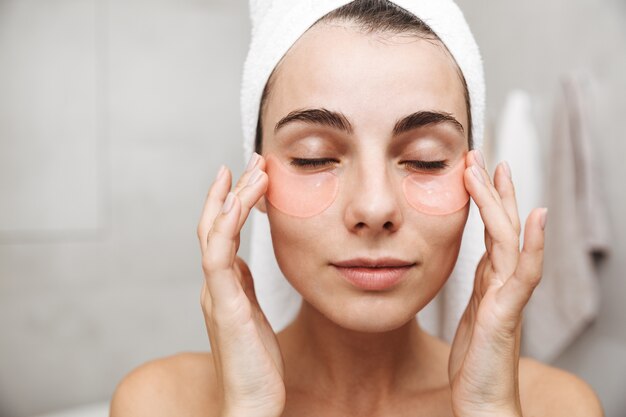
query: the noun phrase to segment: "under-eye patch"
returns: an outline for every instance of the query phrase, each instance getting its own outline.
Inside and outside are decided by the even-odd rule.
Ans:
[[[296,217],[310,217],[320,214],[332,204],[338,194],[339,180],[336,174],[327,171],[319,172],[298,172],[295,167],[290,167],[275,156],[269,155],[266,158],[266,171],[269,181],[266,197],[275,208],[284,213]]]
[[[266,156],[266,171],[269,181],[266,197],[270,204],[281,212],[295,217],[306,218],[321,214],[325,210],[330,207],[337,197],[340,185],[340,178],[336,173],[327,171],[309,172],[299,171],[297,167],[289,165],[272,154]],[[469,195],[465,189],[463,177],[465,166],[465,158],[461,157],[454,165],[436,173],[424,171],[413,171],[402,177],[398,175],[398,181],[402,181],[402,187],[403,193],[409,205],[419,212],[429,215],[445,215],[453,213],[465,207],[469,200]]]
[[[465,207],[469,200],[469,195],[465,189],[463,176],[466,166],[464,156],[457,162],[443,173],[414,172],[407,175],[403,181],[403,190],[405,197],[410,205],[419,212],[430,215],[445,215],[453,213]]]

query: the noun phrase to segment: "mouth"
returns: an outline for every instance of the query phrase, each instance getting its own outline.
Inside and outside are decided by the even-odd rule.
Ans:
[[[406,276],[408,271],[417,264],[393,258],[381,258],[377,259],[363,258],[358,258],[330,264],[339,271],[341,276],[348,282],[357,288],[370,291],[379,291],[391,288],[403,280]]]

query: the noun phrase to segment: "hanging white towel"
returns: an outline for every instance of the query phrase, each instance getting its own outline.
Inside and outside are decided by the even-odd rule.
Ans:
[[[556,103],[552,136],[548,161],[549,171],[546,186],[546,197],[549,210],[547,228],[543,278],[525,309],[522,353],[546,362],[552,361],[571,343],[597,314],[599,302],[599,290],[593,262],[593,252],[607,252],[609,243],[606,210],[600,196],[596,173],[593,162],[593,100],[589,75],[580,73],[564,76]]]
[[[527,217],[534,208],[544,205],[542,201],[542,190],[544,178],[541,161],[542,157],[541,148],[533,116],[532,99],[528,93],[522,90],[516,89],[508,94],[504,107],[497,123],[495,139],[495,148],[493,164],[506,160],[510,165],[516,192],[519,213],[522,226],[522,230]]]

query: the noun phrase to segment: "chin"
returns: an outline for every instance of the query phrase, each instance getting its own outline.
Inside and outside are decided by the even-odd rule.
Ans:
[[[367,295],[360,294],[351,299],[333,300],[332,304],[316,307],[323,315],[336,324],[346,329],[358,332],[373,333],[381,333],[394,330],[404,325],[411,320],[415,320],[415,316],[420,309],[419,305],[410,305],[406,301],[390,296],[392,294],[372,293]]]

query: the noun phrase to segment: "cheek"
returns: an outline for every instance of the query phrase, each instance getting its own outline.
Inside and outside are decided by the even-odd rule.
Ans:
[[[426,246],[424,261],[426,276],[439,279],[446,279],[452,271],[457,260],[462,240],[463,233],[469,212],[469,203],[464,208],[452,214],[443,216],[422,216],[426,220],[422,222],[422,226],[420,230]]]
[[[416,210],[424,214],[437,216],[444,215],[448,215],[457,212],[467,205],[469,197],[464,185],[463,174],[466,167],[464,158],[447,173],[443,175],[431,175],[415,173],[406,176],[403,182],[403,192],[408,203]]]
[[[322,215],[308,219],[295,218],[284,214],[269,204],[267,213],[270,226],[273,249],[277,264],[283,275],[294,289],[306,298],[314,298],[328,296],[328,291],[323,291],[323,283],[318,278],[325,266],[324,261],[329,261],[328,247],[333,245],[340,238],[328,232],[329,219]]]
[[[266,159],[266,171],[269,181],[266,197],[270,204],[283,213],[294,217],[303,218],[313,217],[322,213],[333,203],[338,193],[339,181],[335,173],[323,172],[307,174],[295,173],[285,166],[276,157],[269,155]]]

